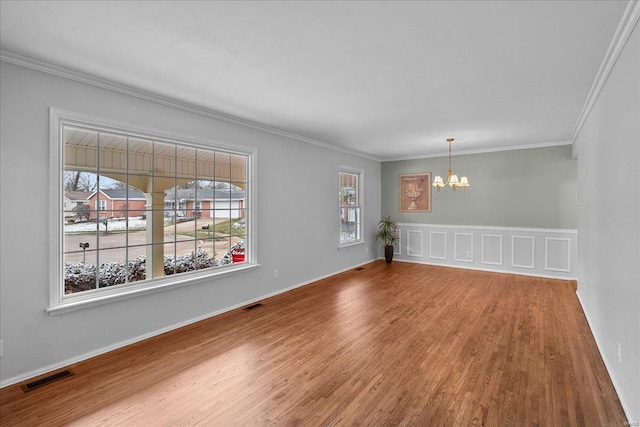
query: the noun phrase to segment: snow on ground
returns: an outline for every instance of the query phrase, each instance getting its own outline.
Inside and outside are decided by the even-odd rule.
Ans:
[[[123,231],[127,229],[127,221],[129,231],[140,230],[146,230],[146,220],[139,217],[132,217],[127,220],[124,218],[109,219],[108,224],[108,231]],[[66,224],[64,226],[64,233],[88,232],[90,233],[96,231],[96,222],[91,221],[82,223]],[[97,228],[101,231],[105,230],[104,224],[99,223]]]

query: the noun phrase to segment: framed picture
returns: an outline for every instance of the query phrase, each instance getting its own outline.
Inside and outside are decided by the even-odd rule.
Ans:
[[[424,173],[406,174],[400,175],[399,186],[400,184],[400,212],[431,212],[431,172],[422,172]]]

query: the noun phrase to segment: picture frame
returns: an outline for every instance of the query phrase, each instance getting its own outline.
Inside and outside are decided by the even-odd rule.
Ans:
[[[411,174],[402,174],[399,176],[400,212],[431,212],[431,192],[432,176],[431,171]]]

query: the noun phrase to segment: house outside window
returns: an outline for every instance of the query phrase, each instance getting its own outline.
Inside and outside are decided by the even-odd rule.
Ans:
[[[339,246],[346,246],[362,242],[361,230],[362,226],[361,222],[362,214],[362,170],[341,167],[339,174],[338,203],[339,211]]]
[[[252,150],[231,150],[198,141],[179,140],[78,120],[74,114],[52,111],[52,118],[57,125],[56,134],[52,140],[55,145],[59,169],[54,180],[60,202],[54,216],[60,225],[54,228],[61,231],[52,244],[59,248],[56,257],[57,268],[52,273],[52,288],[49,312],[73,303],[102,299],[104,295],[115,296],[183,282],[256,265],[256,255],[250,250],[255,246],[250,222],[231,208],[210,210],[213,215],[201,215],[204,199],[211,198],[219,185],[229,186],[242,199],[244,211],[250,219],[254,208],[250,202]],[[87,199],[88,212],[81,217],[66,208],[70,186],[82,182],[91,192]],[[190,200],[177,198],[188,193]],[[242,227],[233,226],[242,219]],[[242,257],[231,255],[242,251]]]

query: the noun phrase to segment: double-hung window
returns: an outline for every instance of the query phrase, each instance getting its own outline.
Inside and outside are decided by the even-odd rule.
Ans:
[[[215,146],[209,142],[188,140],[91,121],[77,115],[52,110],[52,172],[53,176],[52,191],[58,199],[52,221],[52,228],[59,231],[52,244],[52,288],[49,312],[63,311],[70,307],[158,288],[182,284],[202,277],[250,267],[256,263],[251,223],[253,213],[251,175],[252,149],[239,150]],[[89,210],[81,216],[73,211],[64,211],[64,190],[86,192]]]
[[[362,170],[340,167],[339,178],[338,197],[339,219],[339,246],[346,246],[362,242],[361,230],[362,206]]]

